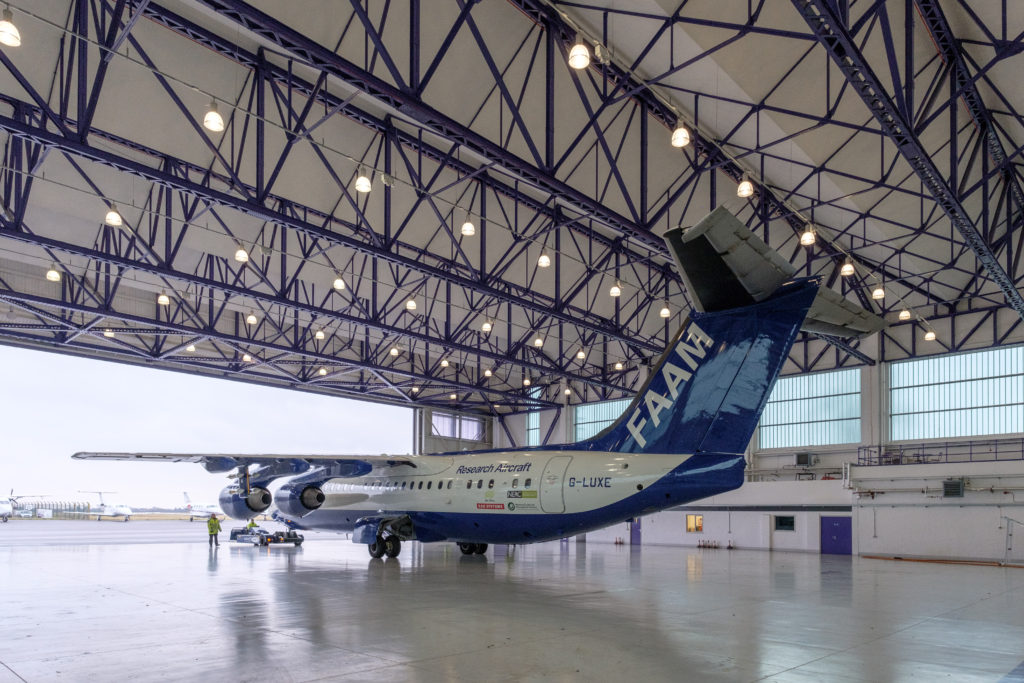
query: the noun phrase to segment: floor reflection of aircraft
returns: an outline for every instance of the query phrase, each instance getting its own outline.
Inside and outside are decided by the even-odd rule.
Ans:
[[[237,471],[237,478],[220,495],[221,508],[231,517],[245,519],[264,512],[276,501],[280,518],[296,528],[351,532],[354,542],[367,544],[371,557],[398,556],[402,540],[455,541],[464,554],[484,553],[488,543],[531,543],[571,536],[740,487],[744,479],[744,454],[770,391],[800,329],[847,338],[872,333],[884,327],[884,321],[820,285],[816,278],[797,278],[795,269],[728,212],[720,208],[692,229],[671,229],[665,236],[697,308],[675,334],[630,406],[613,424],[592,438],[569,444],[418,456],[358,455],[217,455],[149,453],[76,453],[75,459],[196,462],[211,472]],[[290,478],[273,496],[267,487],[279,478]]]
[[[93,508],[88,512],[72,513],[87,516],[96,516],[97,521],[101,521],[103,517],[124,517],[123,521],[128,522],[134,513],[131,508],[125,505],[117,504],[109,504],[105,502],[103,496],[115,492],[105,491],[79,491],[79,493],[93,493],[98,494],[100,501],[99,507]]]

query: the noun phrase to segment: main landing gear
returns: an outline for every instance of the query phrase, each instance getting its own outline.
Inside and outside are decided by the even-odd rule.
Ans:
[[[380,558],[384,556],[391,558],[397,557],[401,551],[401,542],[399,537],[394,535],[390,535],[386,537],[378,536],[373,543],[369,544],[368,549],[369,553],[372,558]]]
[[[489,546],[485,543],[458,543],[458,547],[464,555],[473,555],[471,554],[483,555]]]

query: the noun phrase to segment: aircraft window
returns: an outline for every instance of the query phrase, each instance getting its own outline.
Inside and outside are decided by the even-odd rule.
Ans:
[[[447,489],[451,489],[453,485],[453,480],[449,480],[447,483]]]
[[[483,480],[482,479],[477,481],[477,488],[480,489],[481,489],[483,484]]]
[[[472,480],[468,480],[467,483],[467,489],[471,489],[473,484]]]
[[[494,486],[494,480],[492,479],[493,480],[489,480],[488,487],[490,489],[492,489]]]
[[[401,485],[401,489],[403,490],[406,488],[407,482],[403,481]]]
[[[423,487],[423,481],[420,481],[418,485],[418,489],[422,489]]]
[[[532,483],[532,479],[530,478],[526,478],[524,483],[524,487],[528,488],[531,487]]]
[[[428,481],[427,484],[427,488],[428,490],[431,489],[432,483],[432,481]]]
[[[518,478],[513,478],[512,483],[512,488],[517,488],[518,486]]]

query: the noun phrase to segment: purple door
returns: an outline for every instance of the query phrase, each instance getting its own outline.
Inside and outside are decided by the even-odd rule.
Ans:
[[[641,545],[641,518],[637,517],[630,521],[630,545]]]
[[[850,555],[852,551],[852,517],[841,517],[821,516],[821,554],[833,554]]]

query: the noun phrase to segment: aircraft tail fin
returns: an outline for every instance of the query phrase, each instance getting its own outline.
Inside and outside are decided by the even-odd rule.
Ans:
[[[748,444],[775,381],[800,330],[807,329],[808,312],[823,307],[820,283],[816,278],[793,278],[793,268],[724,209],[717,209],[695,227],[669,231],[665,239],[676,260],[696,308],[670,342],[632,403],[618,420],[595,437],[573,445],[573,449],[633,453],[693,454],[702,453],[742,453]],[[833,310],[828,318],[832,328],[848,336],[861,335],[877,327],[870,313],[844,299],[843,308],[852,311],[847,317]]]

